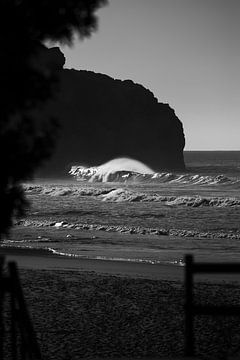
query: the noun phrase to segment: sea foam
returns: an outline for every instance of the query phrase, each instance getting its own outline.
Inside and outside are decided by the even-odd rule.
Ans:
[[[240,199],[234,197],[202,196],[198,195],[190,196],[184,195],[180,196],[168,195],[161,195],[157,193],[140,192],[136,190],[132,190],[125,188],[99,188],[91,187],[87,188],[76,186],[69,187],[67,186],[57,186],[45,185],[41,186],[25,185],[24,189],[27,195],[42,195],[56,197],[68,196],[81,197],[94,197],[99,200],[105,202],[160,202],[167,206],[183,206],[200,207],[204,206],[215,207],[219,207],[240,206]]]
[[[119,170],[101,167],[91,167],[89,168],[81,166],[74,166],[70,169],[69,174],[72,175],[77,181],[96,182],[101,182],[105,183],[110,182],[133,183],[167,183],[172,184],[195,185],[230,185],[235,184],[239,186],[240,184],[240,179],[236,178],[230,178],[221,174],[217,175],[205,175],[188,173],[180,174],[175,173],[171,172],[150,172],[142,173],[134,171],[124,170],[126,169]]]

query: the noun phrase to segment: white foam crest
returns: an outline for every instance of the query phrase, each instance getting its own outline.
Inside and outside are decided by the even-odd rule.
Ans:
[[[196,207],[206,206],[213,207],[221,207],[236,206],[240,206],[240,199],[232,197],[226,197],[228,198],[220,197],[213,197],[191,196],[164,196],[156,194],[152,194],[142,193],[136,191],[132,191],[121,188],[110,191],[108,194],[101,195],[102,201],[115,202],[162,202],[166,205],[170,206],[177,205],[182,205]]]
[[[90,187],[92,188],[88,187],[70,186],[72,187],[65,186],[61,186],[43,185],[40,186],[36,185],[24,185],[24,189],[27,194],[32,195],[38,195],[59,196],[100,196],[98,195],[104,194],[112,190],[111,188],[101,188],[101,189]]]
[[[118,257],[104,256],[87,256],[83,255],[64,252],[50,248],[46,248],[43,250],[46,250],[50,252],[55,255],[68,257],[73,258],[86,259],[90,260],[111,261],[126,262],[143,263],[151,265],[165,265],[170,264],[172,265],[183,266],[185,265],[183,260],[181,259],[174,260],[170,261],[164,260],[151,259],[131,258]]]
[[[121,181],[121,178],[125,180],[131,176],[131,174],[143,174],[141,175],[150,174],[154,174],[153,170],[143,163],[137,160],[132,159],[128,158],[118,158],[108,161],[108,162],[97,167],[74,166],[70,169],[69,174],[74,176],[81,181],[102,182]]]
[[[102,182],[130,182],[163,183],[193,185],[216,185],[220,184],[227,185],[237,184],[240,185],[240,179],[236,178],[229,178],[223,175],[218,175],[214,176],[210,175],[192,174],[188,173],[182,174],[167,172],[154,173],[151,169],[147,170],[147,167],[143,164],[139,168],[133,166],[134,170],[130,170],[130,167],[124,167],[120,161],[112,167],[112,162],[111,162],[98,167],[87,168],[82,166],[75,166],[70,169],[69,174],[75,177],[79,181]],[[134,165],[137,161],[133,161]]]
[[[197,196],[165,196],[154,193],[148,193],[140,192],[123,188],[101,188],[101,189],[90,187],[92,188],[68,187],[63,186],[61,187],[56,187],[48,185],[43,187],[37,186],[36,187],[32,186],[26,189],[27,194],[36,194],[51,196],[86,196],[95,197],[107,202],[162,202],[167,205],[183,205],[195,207],[202,206],[224,207],[233,206],[240,206],[240,199],[233,197],[206,197],[195,195]],[[198,177],[198,181],[200,181]]]
[[[235,206],[240,206],[240,199],[233,197],[206,197],[195,195],[197,196],[166,196],[155,193],[148,193],[140,192],[123,188],[93,188],[95,187],[87,188],[73,187],[69,188],[64,186],[60,187],[56,187],[48,185],[43,187],[37,186],[36,187],[32,186],[26,189],[27,194],[36,194],[51,196],[87,196],[99,198],[101,200],[107,202],[162,202],[167,205],[183,205],[195,207],[202,206],[222,207]]]

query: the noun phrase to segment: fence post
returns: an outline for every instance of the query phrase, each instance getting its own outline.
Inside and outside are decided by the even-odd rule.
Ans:
[[[5,260],[3,256],[1,256],[0,259],[0,359],[3,359],[3,352],[4,334],[4,330],[3,313],[3,302],[5,287],[4,289],[3,272],[4,260]]]
[[[20,279],[19,280],[16,264],[13,262],[9,262],[8,265],[12,286],[13,295],[15,299],[15,307],[17,304],[17,311],[18,323],[22,337],[23,346],[22,350],[26,353],[26,352],[30,352],[31,356],[35,359],[41,359],[41,355],[36,336],[34,329],[31,322],[30,318],[24,298],[21,286]]]
[[[185,355],[188,356],[194,356],[194,341],[193,320],[193,259],[192,255],[186,255],[185,260]]]
[[[10,286],[11,292],[11,296],[10,300],[11,304],[11,334],[12,352],[12,359],[15,360],[17,359],[17,333],[16,329],[17,319],[17,314],[15,298],[13,288],[12,290],[13,285],[12,282]]]

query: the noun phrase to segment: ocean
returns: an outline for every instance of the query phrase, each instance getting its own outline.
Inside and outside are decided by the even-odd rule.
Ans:
[[[165,172],[146,175],[128,172],[120,173],[111,176],[111,182],[100,182],[78,181],[76,177],[70,176],[63,179],[37,179],[24,185],[27,197],[31,205],[25,217],[17,221],[9,237],[5,239],[1,246],[28,248],[64,256],[117,261],[132,261],[153,264],[171,264],[175,266],[184,266],[184,255],[190,253],[194,255],[196,260],[219,262],[240,261],[240,151],[186,151],[184,154],[187,171],[180,173]]]

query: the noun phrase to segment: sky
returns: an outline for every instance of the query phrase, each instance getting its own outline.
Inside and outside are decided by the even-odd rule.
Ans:
[[[183,124],[186,141],[185,150],[240,150],[240,14],[240,0],[109,0],[109,4],[98,11],[98,29],[91,37],[80,41],[77,37],[71,47],[61,46],[66,58],[66,68],[89,70],[106,74],[118,79],[129,79],[141,84],[153,92],[160,102],[168,103],[172,107]]]

